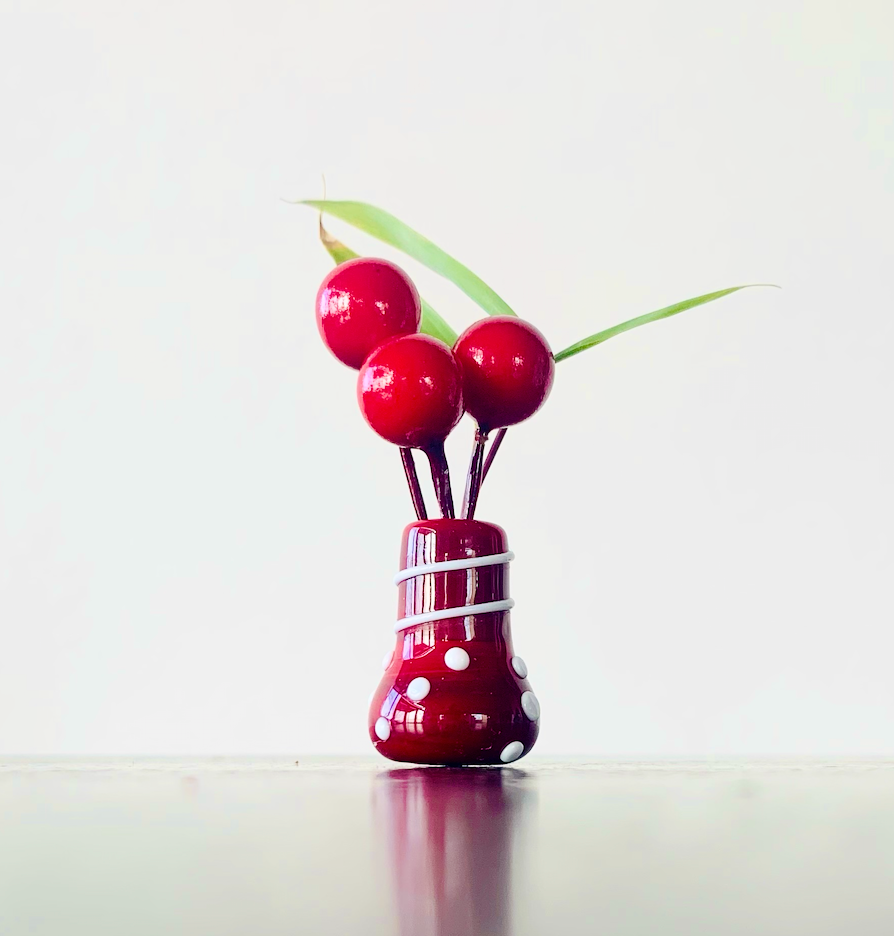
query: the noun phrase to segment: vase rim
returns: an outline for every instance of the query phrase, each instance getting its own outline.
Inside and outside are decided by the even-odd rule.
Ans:
[[[506,533],[504,529],[496,523],[475,519],[453,518],[434,518],[414,521],[406,526],[405,533],[417,529],[431,529],[435,531],[462,530],[470,531],[475,529],[495,531],[505,537]]]

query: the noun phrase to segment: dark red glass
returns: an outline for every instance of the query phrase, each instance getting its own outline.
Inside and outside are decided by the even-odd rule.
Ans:
[[[528,683],[526,666],[513,649],[509,610],[463,614],[460,608],[509,599],[509,563],[505,562],[451,571],[432,570],[415,576],[399,584],[398,623],[407,618],[448,609],[458,609],[455,617],[418,623],[397,632],[394,651],[385,661],[385,673],[371,700],[368,719],[370,738],[380,753],[393,760],[421,764],[462,765],[497,765],[515,761],[532,749],[539,732],[539,705]],[[475,520],[440,519],[415,522],[404,530],[400,570],[437,563],[501,555],[508,552],[506,534],[499,526]]]

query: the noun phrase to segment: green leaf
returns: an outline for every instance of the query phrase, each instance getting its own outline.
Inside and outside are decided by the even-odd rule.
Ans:
[[[451,348],[458,337],[456,333],[449,325],[424,299],[420,297],[422,309],[420,331],[442,341]],[[341,264],[348,260],[357,258],[359,255],[329,233],[323,225],[321,214],[319,224],[319,235],[321,242],[336,264]]]
[[[296,203],[307,205],[338,218],[403,252],[456,285],[489,315],[512,315],[516,314],[502,298],[475,274],[423,236],[387,212],[363,202],[323,200],[304,200]]]
[[[732,287],[691,298],[629,320],[594,334],[575,343],[554,355],[555,362],[566,359],[604,342],[617,335],[643,325],[672,316],[687,310],[716,300],[742,289],[760,286],[771,286],[779,288],[773,284],[748,284],[740,286]]]

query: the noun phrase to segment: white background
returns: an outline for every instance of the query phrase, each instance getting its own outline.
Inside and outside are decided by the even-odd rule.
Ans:
[[[330,261],[316,241],[314,214],[281,199],[319,196],[324,171],[330,197],[366,200],[389,209],[472,267],[559,348],[599,328],[704,291],[756,280],[785,288],[748,291],[619,338],[560,365],[551,400],[531,421],[511,431],[482,497],[479,514],[506,527],[513,550],[514,636],[544,710],[539,753],[894,753],[892,423],[894,148],[893,8],[888,2],[584,3],[64,2],[5,2],[0,45],[3,126],[0,168],[0,751],[8,753],[367,752],[366,701],[391,638],[400,529],[412,518],[396,451],[366,428],[355,407],[353,374],[330,357],[316,336],[312,299]],[[450,284],[406,261],[424,296],[459,329],[479,314]],[[451,445],[455,487],[461,488],[472,427],[465,421]],[[330,227],[358,250],[397,257],[335,221]]]

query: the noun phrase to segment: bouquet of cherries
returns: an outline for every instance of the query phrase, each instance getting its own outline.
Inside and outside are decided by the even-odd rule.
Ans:
[[[460,517],[473,519],[481,486],[508,427],[525,420],[540,408],[551,390],[556,363],[595,346],[623,332],[724,297],[747,286],[730,287],[678,302],[590,335],[554,355],[543,335],[531,324],[517,317],[509,305],[473,272],[389,213],[363,202],[310,200],[301,202],[320,211],[319,238],[338,266],[325,278],[317,294],[316,311],[320,334],[334,356],[359,372],[358,399],[364,418],[380,436],[399,446],[417,518],[428,519],[411,450],[420,448],[428,457],[441,516],[451,519],[456,515],[443,442],[466,411],[478,422]],[[330,234],[321,224],[324,211],[399,249],[456,284],[489,315],[458,335],[420,296],[407,274],[392,262],[359,256]],[[485,459],[487,439],[496,430],[496,434]]]
[[[555,367],[553,355],[545,338],[533,325],[514,316],[494,316],[477,321],[459,336],[452,348],[439,339],[419,332],[423,306],[414,284],[403,270],[387,260],[358,257],[339,265],[324,280],[317,293],[316,310],[319,331],[327,347],[343,363],[359,371],[357,391],[361,412],[370,426],[382,437],[399,446],[417,518],[428,519],[411,450],[420,448],[428,457],[441,516],[453,519],[455,510],[444,446],[445,439],[467,411],[478,423],[460,518],[473,519],[481,485],[506,428],[525,420],[541,407],[551,389]],[[484,455],[487,439],[493,430],[501,430],[485,462]]]

